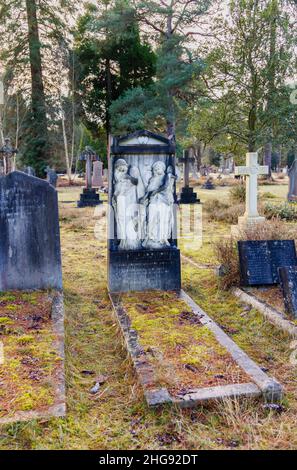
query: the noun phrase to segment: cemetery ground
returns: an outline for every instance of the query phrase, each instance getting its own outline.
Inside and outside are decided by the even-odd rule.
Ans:
[[[171,406],[154,409],[148,408],[118,330],[106,286],[106,206],[102,204],[95,213],[93,208],[77,209],[75,205],[81,188],[60,188],[59,191],[65,307],[66,349],[67,417],[47,420],[34,420],[2,427],[0,431],[0,449],[232,449],[297,449],[296,421],[297,405],[297,371],[292,358],[296,347],[289,336],[272,325],[258,312],[235,297],[230,290],[223,289],[212,267],[218,264],[215,247],[216,240],[229,234],[233,215],[226,215],[228,221],[218,220],[213,216],[203,217],[203,246],[197,248],[183,239],[179,244],[183,255],[193,261],[196,265],[184,259],[182,268],[183,288],[236,343],[271,376],[280,381],[285,390],[285,397],[280,406],[273,410],[263,404],[263,400],[227,400],[204,407],[182,410]],[[212,191],[203,190],[198,186],[197,191],[202,201],[205,215],[213,214],[213,198],[227,204],[230,187],[218,187]],[[278,204],[286,199],[287,184],[260,186],[264,201]],[[96,394],[90,391],[97,382],[100,386]],[[284,226],[294,231],[294,225],[284,221]],[[163,309],[172,307],[164,301]],[[99,237],[93,236],[95,225]],[[155,301],[156,295],[151,294],[151,301]]]

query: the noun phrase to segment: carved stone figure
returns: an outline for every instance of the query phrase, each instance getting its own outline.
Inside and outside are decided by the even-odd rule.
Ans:
[[[149,182],[145,196],[139,201],[147,207],[147,234],[142,247],[149,249],[158,249],[165,248],[170,246],[169,240],[171,237],[174,220],[173,212],[174,196],[174,186],[175,178],[172,167],[169,167],[166,174],[166,167],[165,163],[161,161],[158,161],[153,164],[152,169],[153,175]]]
[[[120,242],[118,248],[121,250],[133,250],[141,248],[141,240],[143,236],[143,215],[141,207],[138,203],[140,198],[144,196],[144,186],[138,168],[132,166],[129,173],[129,167],[127,163],[124,159],[120,159],[115,162],[114,171],[114,190],[112,200],[112,205],[115,211],[117,238]]]

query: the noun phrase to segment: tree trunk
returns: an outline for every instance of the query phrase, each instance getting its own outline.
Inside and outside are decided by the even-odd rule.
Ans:
[[[268,178],[271,178],[271,174],[272,156],[272,144],[271,142],[267,142],[265,145],[264,150],[264,165],[267,165],[269,168]]]
[[[29,54],[31,73],[31,114],[30,127],[27,138],[27,149],[26,149],[28,164],[33,166],[39,176],[43,176],[45,168],[49,160],[49,152],[48,131],[46,109],[46,104],[43,79],[41,53],[41,45],[39,35],[39,28],[37,16],[37,4],[36,0],[26,0],[27,19],[28,27],[28,38]]]

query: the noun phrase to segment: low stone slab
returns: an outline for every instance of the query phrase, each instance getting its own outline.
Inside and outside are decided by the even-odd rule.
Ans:
[[[141,330],[141,324],[146,325],[146,314],[150,322],[154,321],[156,309],[154,302],[141,304],[144,300],[138,296],[135,304],[128,298],[128,308],[123,305],[123,298],[114,294],[110,294],[116,317],[123,335],[125,344],[134,366],[139,380],[144,390],[146,401],[149,406],[157,406],[167,404],[174,404],[180,407],[193,407],[200,404],[227,398],[241,397],[247,398],[263,396],[265,400],[278,401],[282,395],[282,388],[279,383],[267,376],[221,329],[216,323],[211,320],[185,292],[181,291],[179,298],[183,303],[182,313],[177,317],[182,326],[184,321],[192,328],[182,332],[192,338],[200,328],[209,330],[208,335],[213,336],[215,344],[205,347],[203,341],[194,341],[195,345],[202,348],[200,353],[211,351],[211,356],[229,364],[228,370],[234,370],[234,378],[238,379],[238,382],[228,383],[218,380],[224,377],[224,373],[216,375],[218,385],[210,386],[202,386],[204,378],[203,367],[195,367],[195,357],[192,358],[184,343],[187,341],[179,339],[175,356],[170,350],[167,356],[160,347],[159,338],[156,338],[154,344],[149,347],[143,345],[143,334]],[[189,376],[184,378],[186,386],[181,388],[171,383],[171,379],[176,382],[182,366],[190,370]],[[171,358],[180,355],[180,350],[183,350],[181,358],[189,356],[189,361],[193,360],[192,364],[178,364],[174,369]],[[157,320],[167,325],[168,320],[177,313],[173,310],[167,316],[162,310]],[[129,308],[140,309],[140,315],[135,318],[129,316],[128,312]],[[177,325],[172,328],[173,332],[168,329],[168,336],[177,335],[183,336]],[[167,385],[160,379],[161,374],[170,379]],[[220,350],[221,358],[216,355],[216,350]],[[197,376],[197,383],[201,383],[201,386],[195,386],[195,380]],[[140,326],[137,330],[133,327],[134,323]],[[209,363],[210,367],[215,370],[214,363]],[[164,308],[171,302],[168,296],[168,301]],[[190,311],[185,310],[188,305]],[[199,351],[197,354],[199,364]],[[150,355],[154,355],[152,361]],[[207,383],[207,377],[203,383]],[[194,386],[190,386],[191,382]]]
[[[64,361],[64,309],[62,293],[55,291],[49,294],[40,291],[36,292],[11,292],[0,295],[0,317],[1,343],[0,378],[0,426],[20,421],[27,421],[35,419],[65,416],[66,412]]]
[[[288,334],[293,337],[297,339],[297,325],[286,317],[284,313],[281,312],[267,303],[257,297],[246,289],[240,288],[233,289],[233,294],[244,302],[250,305],[255,308],[266,317],[268,321]]]

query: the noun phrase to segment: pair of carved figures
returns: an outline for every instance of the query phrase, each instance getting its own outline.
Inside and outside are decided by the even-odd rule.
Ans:
[[[148,249],[162,249],[170,246],[169,241],[172,237],[174,225],[174,196],[176,175],[174,175],[172,166],[167,167],[163,161],[157,161],[152,165],[150,178],[147,185],[145,185],[138,168],[134,166],[130,167],[124,159],[119,159],[115,162],[114,169],[114,190],[112,200],[112,204],[115,214],[117,238],[120,242],[118,248],[121,250],[134,250],[143,248]]]

